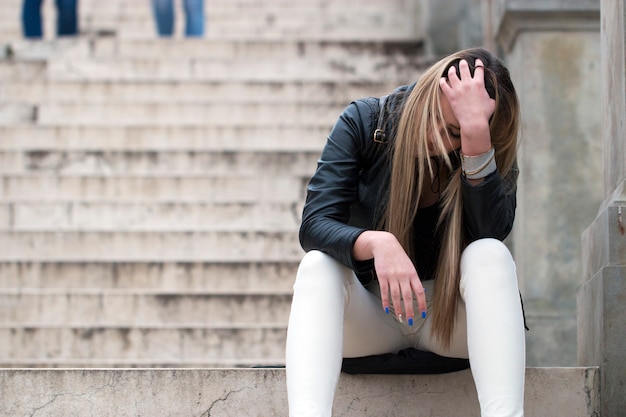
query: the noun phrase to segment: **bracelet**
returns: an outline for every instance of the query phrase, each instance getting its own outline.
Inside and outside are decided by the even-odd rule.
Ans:
[[[466,178],[471,179],[481,179],[494,172],[497,168],[495,160],[495,151],[492,147],[488,152],[475,156],[466,156],[461,153],[461,163],[463,172]]]

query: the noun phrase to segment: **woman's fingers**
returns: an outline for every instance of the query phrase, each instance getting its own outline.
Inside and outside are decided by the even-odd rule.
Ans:
[[[416,313],[412,300],[417,299],[420,310],[417,314],[421,314],[426,307],[425,299],[423,295],[423,289],[414,265],[396,238],[391,233],[373,232],[365,236],[366,232],[360,236],[379,237],[369,242],[371,248],[367,253],[373,255],[375,268],[380,288],[382,307],[386,313],[390,313],[393,309],[397,319],[412,326]],[[416,293],[414,289],[422,289]]]
[[[411,326],[413,325],[415,315],[414,311],[413,302],[413,294],[411,290],[411,286],[406,284],[402,290],[403,305],[406,316],[406,323]]]
[[[415,295],[417,302],[419,310],[419,316],[422,318],[426,318],[427,310],[426,298],[425,294],[425,290],[421,283],[421,282],[418,278],[415,284],[412,285],[412,290]]]
[[[484,80],[484,66],[483,62],[479,59],[476,59],[475,62],[474,78],[478,78]],[[479,74],[477,75],[476,71],[479,71]]]
[[[394,313],[396,317],[401,323],[405,323],[411,326],[414,322],[416,317],[426,318],[427,309],[425,291],[417,275],[413,279],[403,280],[380,281],[381,291],[381,300],[386,313],[390,313],[391,310],[390,305],[394,305]],[[415,311],[413,300],[417,300],[418,311]]]
[[[395,282],[395,283],[390,284],[389,290],[394,308],[394,311],[399,321],[404,322],[405,318],[406,318],[406,314],[403,309],[402,304],[402,291],[400,287],[399,283]]]
[[[453,87],[459,83],[461,79],[460,80],[460,75],[458,74],[455,66],[451,66],[448,71],[448,75],[447,80],[450,87]]]
[[[475,131],[474,125],[478,123],[484,125],[492,115],[495,109],[495,101],[489,95],[485,87],[484,75],[485,71],[484,64],[481,60],[477,59],[473,62],[474,68],[474,74],[472,78],[469,63],[465,60],[461,60],[458,65],[458,70],[452,65],[448,71],[448,76],[440,78],[440,87],[443,94],[448,101],[453,112],[456,117],[460,127],[464,133]]]
[[[476,59],[474,63],[474,75],[472,76],[468,62],[464,59],[459,62],[458,66],[459,68],[457,73],[457,68],[453,65],[448,70],[447,78],[443,76],[441,81],[439,82],[443,89],[443,82],[444,80],[451,90],[461,82],[468,82],[471,80],[484,81],[484,65],[480,59]]]
[[[471,75],[468,62],[464,59],[459,62],[459,66],[460,78],[462,81],[466,81],[472,78]]]

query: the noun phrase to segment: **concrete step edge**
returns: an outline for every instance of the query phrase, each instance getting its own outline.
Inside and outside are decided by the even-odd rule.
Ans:
[[[172,291],[182,290],[189,291],[197,290],[202,291],[209,290],[217,292],[265,291],[267,287],[277,291],[290,292],[292,287],[299,261],[283,262],[205,262],[201,261],[192,263],[159,261],[151,262],[96,262],[90,263],[80,260],[76,262],[0,262],[0,274],[4,288],[11,289],[30,288],[60,290],[77,289],[95,290],[99,291],[113,289]]]
[[[0,287],[0,297],[7,296],[33,297],[44,296],[60,296],[64,297],[81,296],[100,296],[104,297],[108,296],[123,297],[166,297],[170,298],[181,297],[205,297],[209,298],[224,297],[283,297],[286,295],[291,295],[291,291],[268,289],[262,292],[258,289],[251,291],[241,290],[243,291],[214,291],[209,289],[203,290],[172,290],[150,289],[137,288],[131,289],[88,289],[82,288],[78,289],[62,288],[55,289],[47,288],[31,288],[33,287],[16,288]]]
[[[30,232],[0,233],[0,245],[8,249],[0,253],[0,261],[10,262],[19,261],[66,261],[73,260],[86,262],[95,261],[169,261],[182,262],[215,261],[246,262],[257,261],[295,261],[301,259],[303,253],[298,242],[297,229],[292,232],[201,232],[197,233],[179,232],[154,233],[142,232],[123,233],[111,232]]]
[[[96,231],[111,232],[119,230],[143,232],[219,232],[235,231],[242,232],[251,231],[284,232],[296,230],[299,226],[303,203],[291,202],[254,202],[232,203],[180,202],[148,202],[140,203],[72,201],[62,202],[26,202],[6,201],[0,204],[0,232],[49,232]]]
[[[0,126],[0,149],[8,151],[28,151],[47,150],[68,151],[72,150],[111,151],[173,150],[178,151],[217,151],[222,152],[257,151],[261,152],[315,150],[319,152],[332,126],[327,124],[316,126],[282,126],[278,124],[274,126],[222,127],[156,127],[149,125],[130,127],[116,127],[97,125],[78,127],[61,126],[55,127],[27,125]],[[238,140],[225,140],[224,137]]]
[[[84,175],[117,175],[130,176],[134,175],[145,176],[156,175],[193,176],[200,175],[227,176],[292,175],[310,175],[314,170],[321,151],[309,150],[280,152],[276,151],[251,152],[242,150],[237,152],[203,151],[107,151],[78,151],[74,150],[60,151],[53,150],[23,151],[0,151],[0,176],[31,175],[57,175],[61,174]]]
[[[58,330],[62,331],[69,330],[118,330],[116,329],[153,331],[168,330],[234,330],[240,331],[251,330],[286,330],[288,322],[258,322],[248,323],[244,322],[202,323],[189,322],[173,323],[122,323],[81,323],[53,324],[33,322],[7,323],[0,323],[0,330],[9,330],[14,331],[27,330],[31,332],[35,330]]]
[[[312,102],[317,103],[346,100],[358,94],[368,94],[379,90],[381,94],[397,86],[386,81],[359,82],[355,81],[339,82],[335,81],[317,82],[306,82],[294,80],[281,80],[274,82],[262,82],[255,80],[246,80],[221,82],[210,80],[205,82],[191,81],[178,82],[171,80],[162,82],[121,80],[117,82],[112,81],[63,80],[52,80],[44,79],[31,82],[17,81],[3,87],[3,97],[8,98],[15,97],[10,101],[29,102],[29,95],[38,98],[38,102],[54,99],[59,102],[73,100],[74,94],[82,93],[81,101],[90,101],[106,96],[107,101],[121,100],[125,101],[150,102],[159,100],[181,102],[188,100],[201,103],[222,102],[244,103],[261,100],[268,103],[289,102]],[[163,98],[160,93],[170,93]]]
[[[209,57],[234,58],[241,55],[248,56],[252,53],[259,59],[270,59],[274,57],[266,52],[283,54],[286,52],[297,57],[305,56],[307,52],[317,54],[339,49],[344,51],[365,50],[372,52],[394,53],[408,51],[423,51],[423,40],[404,36],[377,38],[365,38],[358,36],[352,38],[340,37],[336,39],[330,38],[315,38],[308,34],[301,38],[290,36],[284,38],[276,37],[267,38],[242,34],[241,36],[223,38],[207,36],[202,38],[183,38],[175,37],[164,39],[156,38],[134,39],[110,37],[97,37],[80,36],[69,38],[32,41],[17,38],[4,47],[10,48],[11,63],[23,60],[41,59],[86,58],[91,57],[102,58],[114,56],[135,59],[149,57],[173,62],[180,57],[187,59],[203,59]],[[414,55],[414,58],[425,60],[424,56]]]
[[[73,415],[96,415],[103,417],[145,415],[218,415],[222,417],[288,416],[285,369],[1,369],[0,374],[0,390],[5,393],[4,410],[10,410],[6,417],[28,415],[36,406],[49,417]],[[361,417],[365,415],[389,415],[391,409],[395,415],[409,415],[420,409],[420,415],[433,417],[454,416],[478,417],[480,413],[471,372],[467,371],[438,375],[353,375],[341,374],[335,398],[333,415],[337,417]],[[528,368],[526,372],[525,417],[589,417],[599,415],[599,369],[591,368]]]
[[[184,370],[199,369],[279,369],[284,367],[284,358],[278,358],[262,358],[258,359],[240,358],[230,358],[184,359],[177,360],[159,359],[134,359],[112,358],[100,358],[91,360],[71,359],[60,359],[48,360],[37,358],[21,359],[17,358],[8,360],[0,357],[0,372],[6,370],[34,370],[38,369],[73,370],[88,372],[92,370],[115,369],[178,369]]]
[[[84,202],[91,201],[109,201],[113,198],[117,198],[119,202],[153,202],[162,201],[167,202],[180,201],[193,202],[254,203],[260,201],[277,203],[282,202],[296,203],[302,200],[304,187],[311,175],[289,176],[274,175],[268,176],[227,177],[223,176],[115,176],[100,175],[96,176],[39,175],[35,176],[0,176],[0,194],[2,199],[9,202],[28,201],[68,201],[73,199]]]

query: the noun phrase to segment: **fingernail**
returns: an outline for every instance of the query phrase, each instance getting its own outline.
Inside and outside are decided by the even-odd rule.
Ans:
[[[426,317],[426,313],[427,315],[426,311],[423,311],[422,314],[422,318],[425,319]]]
[[[402,314],[399,314],[398,317],[399,322],[402,324],[403,322],[403,318]]]
[[[411,326],[413,325],[413,318],[409,318],[408,321],[408,325]]]
[[[385,313],[388,314],[389,314],[390,310],[388,306],[386,306],[385,309]]]

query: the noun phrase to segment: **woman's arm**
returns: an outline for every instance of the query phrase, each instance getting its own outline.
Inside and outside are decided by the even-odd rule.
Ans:
[[[484,69],[483,64],[478,58],[475,63],[475,70],[473,78],[466,60],[460,60],[458,74],[454,65],[450,68],[447,78],[442,78],[440,84],[442,91],[457,119],[461,134],[461,153],[468,157],[479,157],[488,154],[492,148],[491,138],[489,130],[489,120],[495,109],[495,100],[489,97],[484,84]],[[516,203],[514,183],[516,179],[515,172],[509,180],[513,180],[513,187],[509,189],[505,187],[495,164],[491,163],[491,172],[484,171],[484,176],[479,173],[478,178],[468,178],[464,174],[462,188],[464,204],[464,216],[466,229],[471,240],[488,237],[492,237],[503,240],[511,230],[514,218]],[[488,165],[478,164],[484,167]]]
[[[303,250],[322,250],[350,268],[355,269],[355,260],[352,255],[352,249],[355,241],[364,229],[349,225],[350,207],[356,202],[361,168],[360,158],[363,138],[366,133],[364,127],[371,115],[368,105],[362,102],[355,102],[348,106],[341,115],[330,133],[318,163],[317,169],[308,184],[299,237]]]

